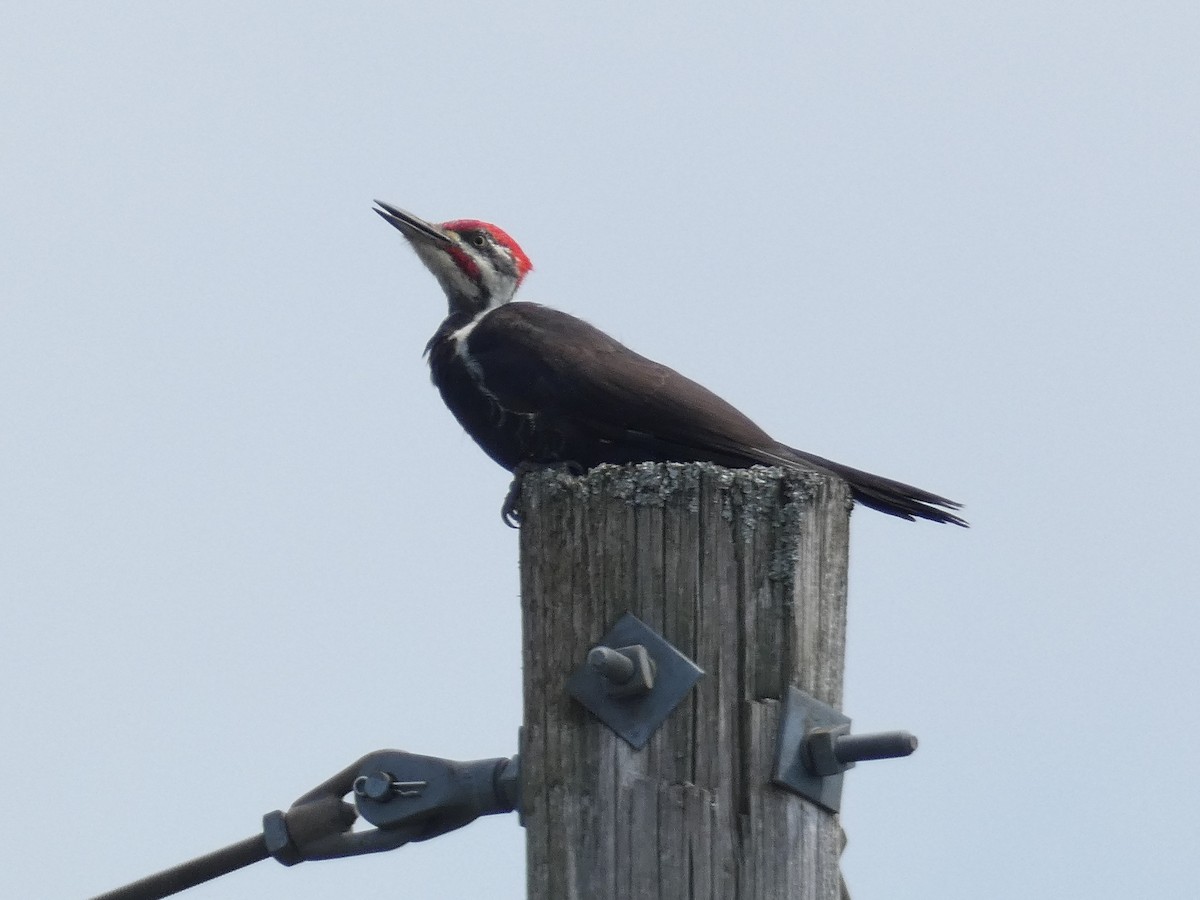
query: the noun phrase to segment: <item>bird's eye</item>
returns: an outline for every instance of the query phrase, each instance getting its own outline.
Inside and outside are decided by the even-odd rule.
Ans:
[[[481,248],[485,246],[487,241],[485,235],[481,232],[477,232],[469,239],[474,246]]]

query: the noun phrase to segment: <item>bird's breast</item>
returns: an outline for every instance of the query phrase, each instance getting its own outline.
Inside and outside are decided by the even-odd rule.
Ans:
[[[464,325],[442,331],[430,343],[429,359],[432,379],[444,402],[461,426],[494,461],[509,470],[531,456],[537,416],[508,409],[486,386],[486,372],[470,352],[470,334],[478,323],[477,319]]]

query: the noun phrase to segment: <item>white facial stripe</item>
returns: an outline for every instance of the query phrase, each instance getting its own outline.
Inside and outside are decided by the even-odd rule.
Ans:
[[[465,347],[464,345],[471,332],[476,328],[486,314],[492,310],[488,309],[477,315],[468,323],[450,334],[450,338],[455,342],[456,348],[456,352],[465,359],[467,358]]]
[[[496,404],[497,408],[502,408],[494,394],[487,388],[484,382],[483,372],[477,361],[469,353],[467,347],[467,340],[474,329],[478,326],[485,316],[500,304],[493,304],[478,314],[468,323],[450,334],[450,339],[454,342],[455,352],[463,362],[479,389],[483,393]]]
[[[488,291],[491,301],[491,306],[502,305],[510,300],[515,292],[516,285],[510,277],[501,274],[489,260],[481,260],[477,257],[482,279]]]
[[[423,246],[418,246],[417,251],[422,260],[439,281],[447,293],[455,293],[469,297],[477,297],[480,292],[479,285],[467,276],[452,259],[443,252],[435,249],[428,249]]]

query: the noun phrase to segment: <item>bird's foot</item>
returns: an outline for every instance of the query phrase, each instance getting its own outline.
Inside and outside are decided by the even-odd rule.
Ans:
[[[522,492],[522,483],[526,474],[549,469],[560,470],[575,476],[584,475],[585,469],[581,464],[571,461],[563,461],[552,463],[520,462],[512,471],[513,478],[503,503],[501,511],[502,520],[511,528],[518,528],[520,524],[520,515],[519,508]]]

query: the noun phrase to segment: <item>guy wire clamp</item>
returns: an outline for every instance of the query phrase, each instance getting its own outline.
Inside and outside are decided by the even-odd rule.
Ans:
[[[464,826],[480,816],[510,812],[518,808],[520,788],[519,756],[463,762],[383,749],[367,755],[297,799],[286,812],[277,810],[263,816],[263,833],[94,898],[98,900],[158,900],[269,857],[288,866],[307,860],[332,859],[390,850],[408,843],[427,840]],[[359,831],[350,830],[359,816],[376,828]],[[352,795],[353,805],[342,798]]]

